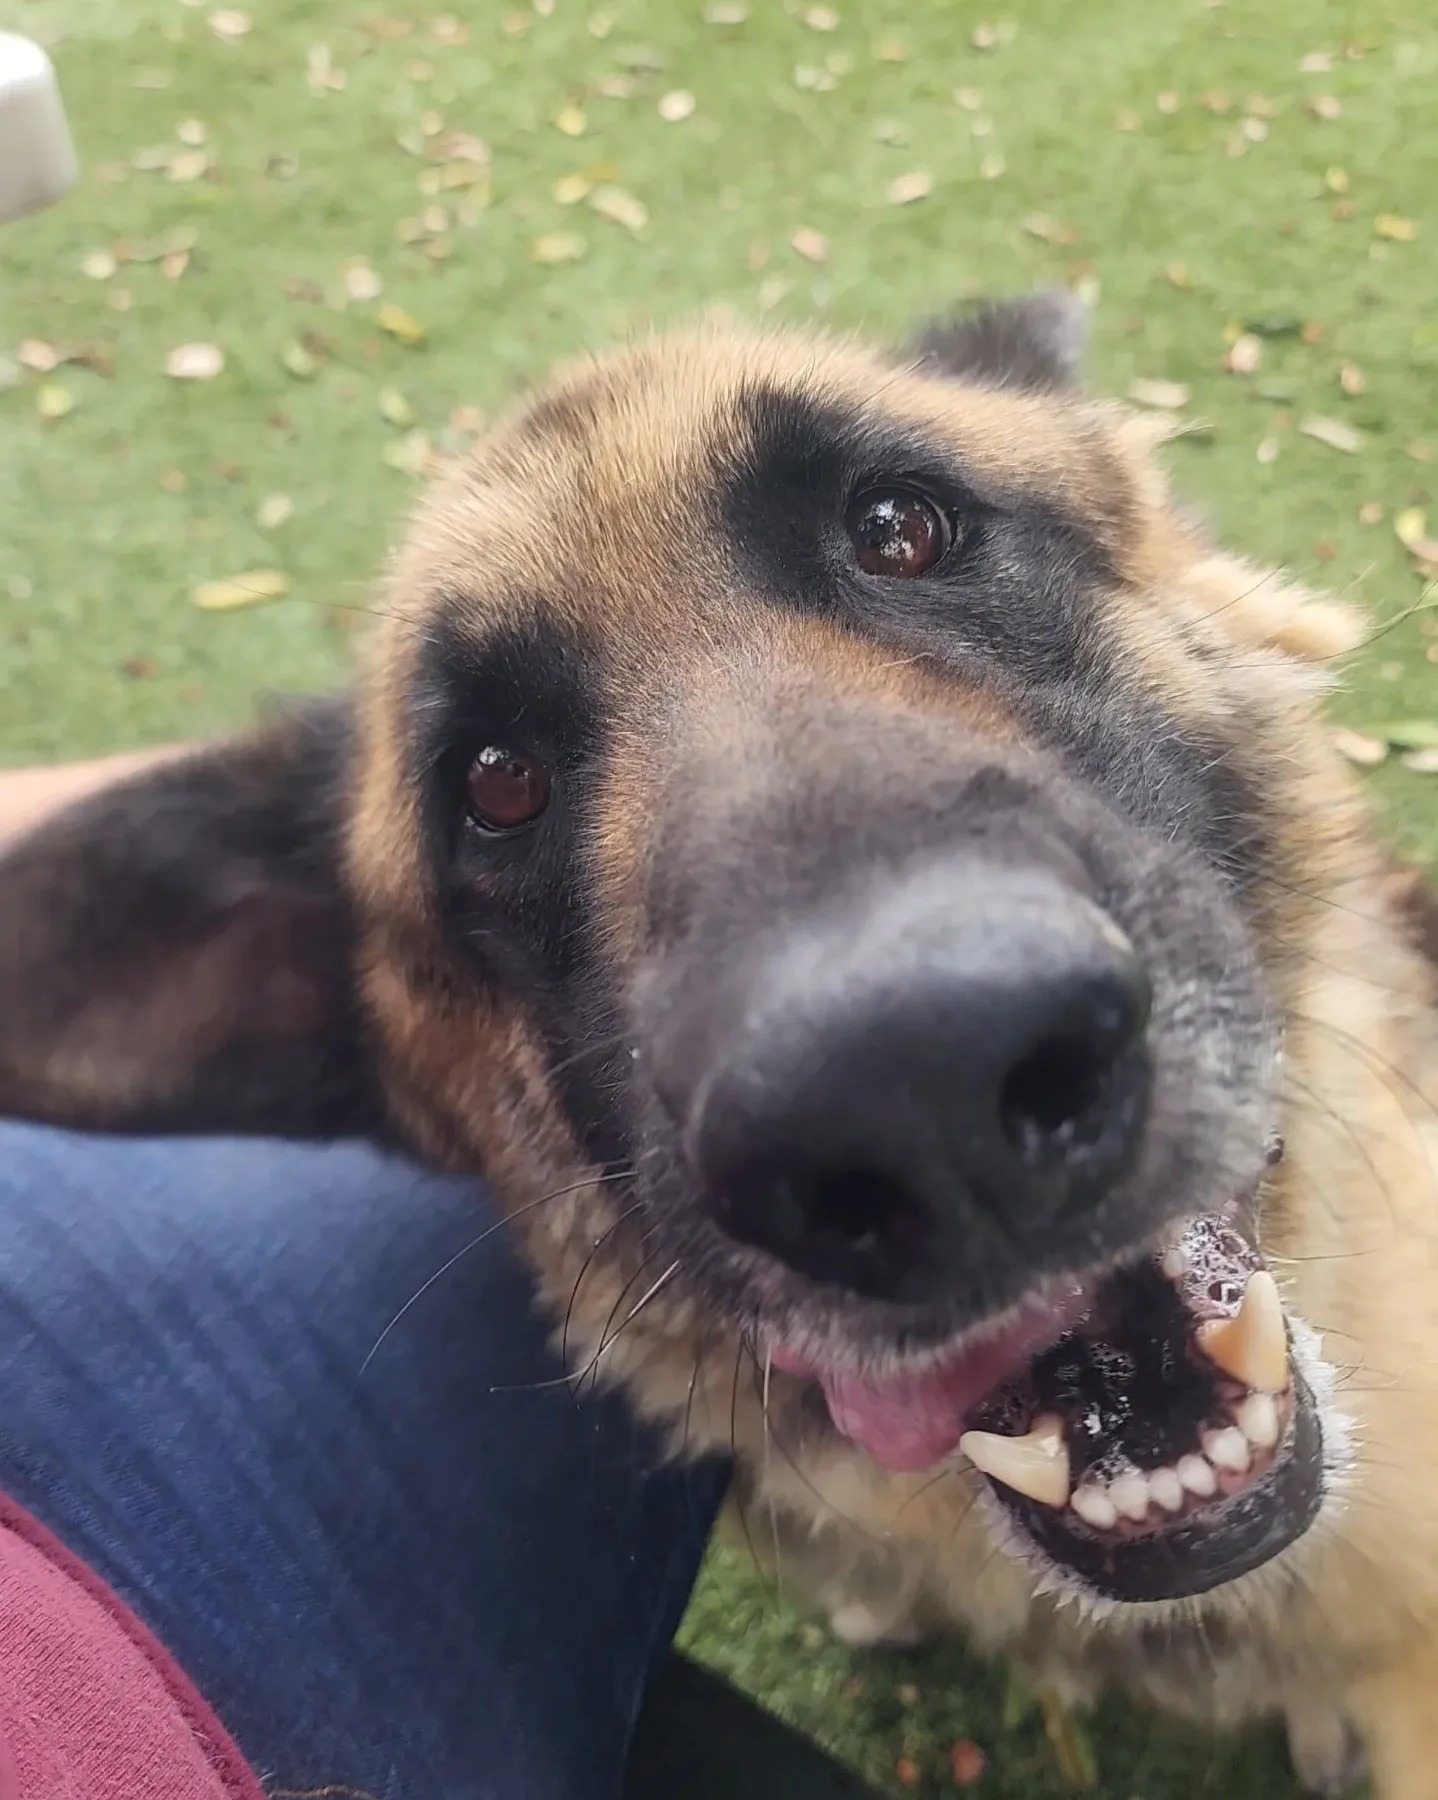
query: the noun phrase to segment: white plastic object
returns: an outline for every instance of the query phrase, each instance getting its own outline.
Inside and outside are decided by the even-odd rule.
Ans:
[[[57,201],[77,180],[78,165],[53,67],[47,53],[28,39],[0,31],[0,223]]]

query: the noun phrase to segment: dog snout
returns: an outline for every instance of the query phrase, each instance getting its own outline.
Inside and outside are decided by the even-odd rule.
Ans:
[[[731,1238],[767,1251],[810,1279],[877,1299],[920,1302],[943,1295],[997,1237],[1009,1256],[1056,1221],[1097,1205],[1131,1165],[1141,1132],[1148,1073],[1144,1037],[1150,1004],[1149,976],[1129,939],[1090,899],[1053,876],[960,864],[933,869],[870,904],[853,904],[778,934],[746,963],[741,1004],[719,1009],[732,1022],[715,1033],[690,1112],[690,1141],[711,1215]]]

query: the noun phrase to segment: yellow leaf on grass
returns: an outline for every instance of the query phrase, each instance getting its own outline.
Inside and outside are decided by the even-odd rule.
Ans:
[[[259,569],[202,584],[191,592],[191,602],[201,610],[220,612],[234,610],[279,599],[290,590],[289,577],[279,570]]]

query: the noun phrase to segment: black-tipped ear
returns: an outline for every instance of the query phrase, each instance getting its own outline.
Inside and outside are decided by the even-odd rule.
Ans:
[[[263,730],[159,765],[64,812],[0,855],[0,1113],[92,1128],[178,1132],[241,1131],[307,1136],[374,1130],[377,1116],[354,990],[352,929],[341,881],[340,841],[350,734],[346,704],[327,701],[285,717]]]
[[[1082,301],[1064,289],[1049,289],[987,305],[967,318],[926,323],[914,337],[913,352],[935,373],[990,385],[1037,391],[1069,391],[1080,386],[1088,333],[1088,310]]]

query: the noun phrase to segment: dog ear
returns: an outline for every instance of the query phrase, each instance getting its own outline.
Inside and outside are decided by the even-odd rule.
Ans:
[[[341,838],[350,735],[347,704],[319,703],[252,734],[159,763],[65,811],[0,853],[0,1113],[110,1130],[267,1132],[294,1137],[373,1131],[379,1114],[365,1052],[353,974],[353,934],[341,877]]]
[[[920,328],[911,347],[927,371],[991,386],[1011,387],[1032,391],[1064,391],[1078,388],[1088,335],[1089,311],[1077,297],[1063,289],[1049,289],[987,305],[971,315],[948,321],[933,321]]]

